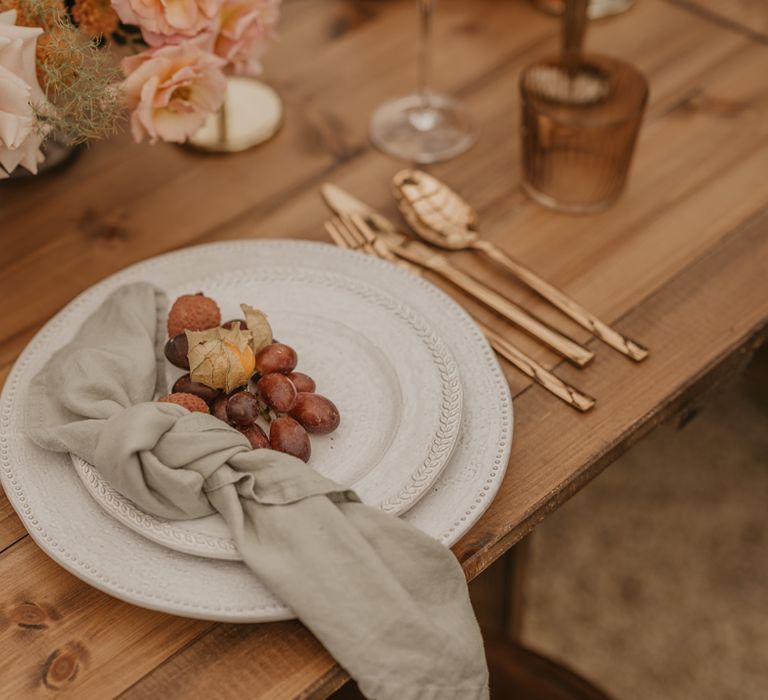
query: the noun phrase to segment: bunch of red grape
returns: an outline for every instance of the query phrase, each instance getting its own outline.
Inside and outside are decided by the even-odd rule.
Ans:
[[[192,380],[190,374],[183,375],[174,383],[171,394],[161,400],[170,401],[195,410],[207,411],[242,432],[248,439],[253,449],[270,448],[293,455],[307,462],[311,453],[309,434],[326,434],[335,430],[340,422],[340,415],[336,406],[327,398],[315,392],[316,382],[308,375],[295,371],[298,360],[296,351],[288,345],[274,341],[255,355],[255,372],[247,383],[228,394]],[[169,339],[165,348],[166,358],[177,367],[189,369],[185,334],[179,334]],[[245,321],[239,320],[221,324],[230,329],[238,322],[243,329],[247,327]],[[269,436],[259,424],[260,419],[269,425]]]

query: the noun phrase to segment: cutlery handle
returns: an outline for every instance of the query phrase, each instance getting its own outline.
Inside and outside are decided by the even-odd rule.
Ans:
[[[556,307],[607,344],[635,361],[643,361],[649,354],[649,350],[638,343],[626,337],[596,317],[560,290],[543,279],[530,269],[510,257],[490,241],[479,240],[474,243],[473,247],[508,269],[520,280]]]
[[[435,256],[426,261],[416,256],[410,258],[407,245],[399,247],[396,252],[417,264],[421,264],[438,273],[475,298],[496,311],[508,320],[521,328],[580,367],[585,366],[593,359],[594,353],[578,344],[535,318],[518,306],[504,297],[481,284],[470,276],[454,267],[441,256]]]
[[[579,391],[561,380],[551,372],[521,351],[489,327],[475,319],[475,321],[482,330],[495,352],[504,357],[514,366],[553,394],[582,412],[587,411],[595,405],[595,399]],[[422,268],[407,260],[397,257],[386,245],[382,245],[377,249],[373,248],[366,252],[370,255],[382,258],[418,276],[422,276]],[[326,229],[336,244],[345,249],[349,247],[347,241],[339,235],[336,227],[327,222]]]
[[[479,324],[494,350],[525,374],[530,377],[548,391],[581,412],[585,412],[591,409],[595,404],[596,400],[564,382],[555,375],[494,331],[483,324]]]

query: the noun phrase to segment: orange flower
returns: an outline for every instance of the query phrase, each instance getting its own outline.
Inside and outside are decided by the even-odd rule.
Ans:
[[[49,26],[51,20],[63,14],[65,10],[63,0],[47,0],[39,5],[40,11],[37,15],[28,14],[23,10],[29,9],[28,5],[20,0],[0,0],[0,11],[11,10],[16,10],[16,26],[39,27],[46,30],[37,41],[36,58],[36,70],[38,81],[43,88],[47,87],[46,75],[43,66],[53,58],[59,45],[58,29]]]
[[[35,15],[25,14],[24,8],[29,9],[27,4],[17,0],[0,0],[0,11],[16,9],[17,13],[16,24],[18,26],[38,27],[47,28],[45,20],[50,17],[54,17],[58,14],[62,14],[66,12],[63,0],[48,0],[35,6],[40,7],[40,12]]]
[[[111,6],[110,0],[75,0],[72,10],[72,15],[76,23],[89,34],[94,37],[110,35],[116,30],[119,22],[118,16]]]

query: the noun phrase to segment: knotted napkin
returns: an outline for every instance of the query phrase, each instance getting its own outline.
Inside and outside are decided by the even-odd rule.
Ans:
[[[324,477],[295,457],[265,449],[252,450],[245,436],[214,417],[152,399],[165,392],[162,349],[168,302],[163,292],[144,282],[118,288],[81,327],[72,341],[56,352],[31,385],[28,408],[31,440],[49,450],[73,453],[92,463],[116,490],[156,517],[187,520],[219,512],[226,521],[245,563],[279,598],[289,605],[355,680],[365,696],[379,700],[470,700],[488,698],[487,671],[481,635],[471,607],[461,567],[447,548],[405,522],[359,502],[354,493]]]

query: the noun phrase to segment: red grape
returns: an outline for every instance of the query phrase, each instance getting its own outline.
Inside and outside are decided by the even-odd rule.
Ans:
[[[252,425],[258,417],[260,408],[258,398],[252,393],[248,391],[241,391],[231,396],[227,402],[226,411],[229,421],[234,424],[241,427]]]
[[[340,423],[340,414],[336,406],[327,398],[318,394],[302,392],[298,394],[295,402],[289,414],[301,424],[309,433],[323,434],[333,432]]]
[[[217,418],[229,424],[229,421],[227,413],[228,396],[222,396],[215,400],[212,406],[212,414]]]
[[[277,373],[263,375],[256,385],[259,394],[268,406],[278,412],[283,413],[290,411],[294,404],[297,396],[297,390],[293,383],[287,376]]]
[[[169,339],[166,343],[164,350],[165,355],[169,362],[178,367],[189,371],[190,367],[188,357],[188,339],[184,332]]]
[[[293,371],[297,364],[298,359],[295,350],[289,346],[281,343],[271,343],[257,353],[255,365],[257,371],[262,375],[264,375],[276,372],[286,374]]]
[[[270,448],[270,442],[267,436],[261,427],[255,423],[251,425],[237,428],[249,441],[253,449]]]
[[[305,392],[310,393],[315,391],[316,387],[315,381],[308,375],[301,372],[292,372],[287,375],[294,384],[298,392]]]
[[[210,404],[218,398],[220,394],[219,390],[197,382],[192,381],[190,374],[185,374],[178,378],[174,384],[172,390],[174,392],[180,392],[194,394]]]
[[[272,421],[270,428],[270,444],[272,449],[292,455],[306,462],[310,459],[311,449],[309,436],[303,427],[293,419],[287,416],[282,416]]]

